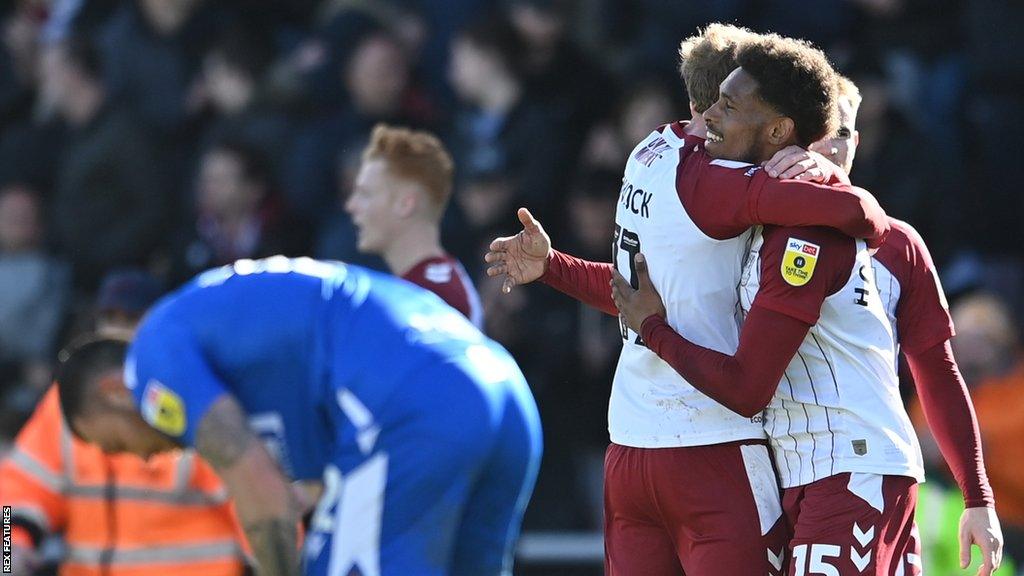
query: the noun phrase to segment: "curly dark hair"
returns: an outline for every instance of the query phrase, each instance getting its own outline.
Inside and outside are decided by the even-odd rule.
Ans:
[[[741,46],[736,59],[739,66],[754,78],[758,85],[760,97],[777,111],[793,120],[799,145],[806,146],[835,131],[838,124],[837,109],[838,87],[838,76],[822,51],[805,41],[782,37],[771,33]]]

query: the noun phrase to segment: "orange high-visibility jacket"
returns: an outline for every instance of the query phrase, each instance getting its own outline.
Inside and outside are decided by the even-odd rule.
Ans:
[[[148,461],[129,454],[110,455],[72,436],[63,419],[56,387],[49,390],[17,438],[14,449],[0,465],[0,504],[13,506],[15,543],[28,544],[41,533],[63,532],[68,551],[59,571],[60,576],[162,576],[181,574],[191,576],[236,576],[246,573],[246,547],[225,488],[210,466],[191,451],[178,451],[152,456]]]

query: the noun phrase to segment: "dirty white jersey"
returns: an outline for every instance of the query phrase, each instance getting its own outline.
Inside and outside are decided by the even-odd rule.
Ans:
[[[865,244],[819,228],[757,228],[741,278],[741,304],[746,314],[754,303],[813,324],[784,375],[764,415],[764,425],[775,454],[776,464],[784,488],[804,485],[845,471],[908,476],[923,482],[923,463],[919,443],[903,405],[898,384],[894,302],[899,299],[899,284],[888,269],[872,260]],[[815,298],[813,286],[828,281],[830,286]]]
[[[640,251],[645,255],[652,280],[666,307],[668,324],[692,342],[729,355],[737,350],[741,317],[737,293],[743,264],[749,251],[750,229],[744,226],[733,238],[715,239],[705,234],[694,218],[719,218],[723,215],[687,203],[687,198],[694,194],[697,177],[712,190],[719,174],[729,179],[723,186],[742,178],[751,165],[711,160],[703,151],[703,140],[685,136],[678,123],[658,129],[637,145],[627,161],[616,213],[613,263],[620,273],[636,285],[633,256]],[[621,324],[623,347],[614,377],[609,406],[610,441],[621,445],[645,448],[694,446],[765,437],[760,417],[743,418],[700,392],[644,345],[639,335]]]

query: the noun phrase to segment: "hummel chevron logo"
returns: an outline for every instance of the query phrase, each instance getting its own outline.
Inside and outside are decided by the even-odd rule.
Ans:
[[[873,525],[866,531],[861,529],[858,523],[855,522],[853,529],[853,535],[862,547],[866,547],[873,539],[875,530]]]
[[[780,553],[776,554],[769,548],[767,551],[768,560],[771,565],[778,571],[782,571],[783,561],[783,551],[780,551]]]
[[[855,549],[851,547],[850,552],[850,556],[851,560],[857,568],[859,572],[863,572],[870,562],[871,558],[871,550],[865,552],[864,556],[861,556]]]

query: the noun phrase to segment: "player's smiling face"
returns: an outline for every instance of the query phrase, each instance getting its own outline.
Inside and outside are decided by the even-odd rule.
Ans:
[[[382,159],[372,159],[362,163],[356,178],[353,191],[345,204],[346,211],[350,214],[358,232],[358,248],[361,252],[377,254],[383,252],[396,226],[400,223],[394,208],[396,182],[389,172],[387,162]]]
[[[767,135],[770,121],[779,115],[758,96],[758,85],[755,79],[741,68],[737,68],[721,83],[719,100],[703,113],[707,127],[706,150],[712,157],[752,163],[758,163],[768,160],[771,155],[765,152],[768,148]]]

